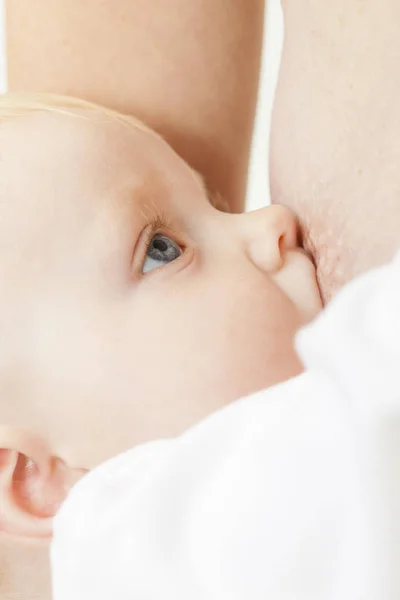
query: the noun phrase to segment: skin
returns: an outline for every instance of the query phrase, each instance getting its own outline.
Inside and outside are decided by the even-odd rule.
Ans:
[[[334,2],[285,0],[284,4],[285,38],[281,68],[272,123],[270,173],[273,202],[287,206],[298,215],[306,247],[313,255],[317,265],[318,280],[325,301],[329,300],[343,285],[364,271],[389,261],[400,245],[400,104],[397,100],[400,94],[400,4],[391,0],[338,0]]]
[[[272,124],[271,179],[273,201],[290,207],[299,215],[304,241],[316,260],[318,277],[325,300],[329,300],[344,283],[363,270],[386,261],[397,247],[400,232],[398,203],[399,130],[398,98],[400,85],[398,63],[400,53],[398,7],[392,0],[341,0],[335,3],[285,0],[284,5],[286,34],[282,66]],[[121,96],[131,109],[174,139],[174,145],[191,164],[204,172],[209,183],[214,176],[223,178],[210,186],[226,194],[229,199],[242,197],[235,175],[242,172],[241,143],[248,144],[246,136],[232,139],[232,131],[243,131],[240,108],[245,105],[243,90],[255,90],[250,78],[244,86],[246,68],[250,74],[258,60],[231,61],[218,71],[221,78],[211,82],[205,76],[195,88],[183,64],[175,59],[170,64],[179,64],[180,81],[190,81],[190,85],[169,86],[162,77],[157,88],[157,78],[147,76],[156,66],[155,62],[143,63],[146,52],[127,54],[125,42],[118,46],[119,37],[108,30],[106,45],[101,36],[88,35],[83,23],[92,23],[98,18],[94,10],[81,21],[62,16],[69,6],[75,4],[21,3],[9,2],[8,37],[11,89],[71,92],[118,107]],[[20,568],[9,585],[27,599],[36,590],[44,596],[46,581],[46,549],[40,554],[35,543],[33,551],[24,550],[13,540],[4,550],[0,563]],[[119,83],[115,83],[115,68],[106,69],[112,77],[104,78],[104,70],[95,66],[103,47],[110,48],[108,65],[120,64]],[[222,169],[224,152],[212,153],[212,160],[207,160],[210,151],[219,146],[222,140],[224,151],[240,157],[238,169]],[[189,40],[183,37],[166,35],[163,45],[163,57],[174,44],[184,40],[180,57],[185,59]],[[195,62],[213,38],[224,38],[219,33],[197,46],[190,59]],[[218,62],[214,58],[201,72],[209,76]],[[218,81],[238,82],[232,95],[229,86],[217,85]],[[241,75],[228,75],[237,63],[243,70]],[[200,129],[189,116],[199,114]],[[60,35],[60,23],[66,26],[68,36]],[[119,32],[118,24],[108,16],[100,22],[112,22]],[[130,61],[136,64],[135,77],[131,76]],[[241,42],[240,53],[246,53],[249,46]],[[141,63],[146,77],[138,78]],[[232,105],[239,92],[242,103]],[[46,18],[51,19],[51,27],[45,27]],[[167,26],[173,29],[174,23],[167,20]],[[207,30],[205,18],[201,31]],[[197,104],[197,94],[204,99]],[[208,91],[219,89],[215,96]],[[19,416],[15,407],[14,422]],[[185,127],[178,126],[182,117]],[[185,97],[185,107],[179,100]]]
[[[246,0],[229,1],[229,11],[224,0],[173,0],[168,3],[122,0],[93,1],[65,0],[27,2],[23,0],[7,0],[7,39],[10,90],[68,92],[137,114],[165,135],[179,153],[203,174],[213,190],[220,192],[232,210],[243,208],[245,178],[259,71],[263,13],[263,1],[252,0],[250,11]],[[395,0],[282,0],[285,34],[281,69],[272,122],[270,176],[272,202],[289,207],[299,218],[305,245],[313,256],[323,297],[326,302],[348,281],[369,268],[388,262],[397,248],[400,235],[399,191],[400,187],[400,107],[395,100],[400,94],[400,8]],[[159,62],[161,52],[166,61]]]
[[[27,376],[27,388],[19,390],[15,405],[21,404],[28,391],[35,396],[29,418],[40,431],[43,420],[39,403],[59,422],[55,436],[63,443],[71,424],[76,452],[68,461],[89,468],[122,449],[158,437],[177,434],[215,408],[256,389],[269,386],[300,371],[291,343],[295,330],[319,311],[319,299],[312,262],[296,248],[295,220],[288,211],[277,206],[245,215],[224,214],[212,207],[199,180],[182,160],[157,136],[109,120],[108,124],[54,114],[38,114],[6,123],[2,141],[6,148],[2,193],[10,199],[2,209],[2,239],[1,278],[6,292],[2,294],[2,330],[10,361]],[[141,275],[150,229],[147,222],[160,212],[166,223],[160,229],[185,249],[177,260]],[[116,426],[115,445],[92,451],[88,444],[88,430],[98,437]],[[72,425],[82,401],[92,422]],[[105,415],[98,408],[111,404],[121,408]],[[120,416],[126,409],[129,422]],[[32,366],[23,372],[25,362]]]
[[[75,116],[39,113],[5,122],[2,127],[3,164],[0,195],[8,200],[2,204],[0,276],[3,290],[0,305],[2,339],[1,414],[0,447],[6,448],[3,458],[4,478],[0,501],[7,507],[0,524],[18,558],[14,563],[28,568],[33,545],[51,532],[48,524],[70,486],[80,475],[111,456],[146,441],[176,435],[215,410],[240,397],[298,374],[302,369],[292,345],[295,332],[322,308],[313,263],[297,245],[296,219],[285,207],[272,207],[242,215],[225,214],[212,206],[199,176],[158,136],[97,115],[75,111]],[[182,254],[170,263],[147,263],[148,244],[158,230],[181,247]],[[40,588],[46,578],[47,548],[43,547],[41,568],[36,555],[31,577],[15,575],[20,587],[31,581]],[[33,460],[34,471],[24,459],[17,473],[14,466],[19,455]],[[164,224],[148,226],[155,215],[162,215]],[[23,549],[23,538],[30,537],[30,549]]]
[[[193,167],[202,173],[211,189],[223,196],[232,212],[240,212],[244,205],[249,153],[256,102],[262,41],[264,0],[251,0],[251,11],[247,0],[145,0],[45,0],[6,0],[8,75],[9,91],[36,92],[52,92],[84,98],[136,116],[163,135],[178,153]]]

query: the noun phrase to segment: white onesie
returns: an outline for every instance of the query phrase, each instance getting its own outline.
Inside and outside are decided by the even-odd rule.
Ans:
[[[82,479],[73,489],[55,520],[52,562],[54,600],[394,600],[400,596],[400,253],[391,265],[366,274],[348,285],[316,320],[297,335],[296,346],[306,368],[305,374],[236,402],[216,412],[177,438],[150,442],[106,462]]]

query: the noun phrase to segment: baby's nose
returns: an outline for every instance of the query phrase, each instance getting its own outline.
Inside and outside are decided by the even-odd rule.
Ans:
[[[249,256],[257,267],[267,272],[279,271],[283,263],[284,257],[286,251],[297,247],[298,233],[297,222],[292,212],[281,206],[274,205],[243,215],[243,234],[246,238],[246,243]]]

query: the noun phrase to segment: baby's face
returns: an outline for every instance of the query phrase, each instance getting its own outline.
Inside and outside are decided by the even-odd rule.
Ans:
[[[213,411],[246,394],[296,375],[302,369],[292,347],[294,332],[321,308],[313,264],[296,246],[295,222],[289,212],[277,206],[244,215],[228,215],[213,208],[198,177],[159,137],[98,116],[75,117],[42,113],[9,121],[1,128],[0,235],[0,265],[1,395],[0,418],[38,431],[74,466],[88,468],[117,453],[145,441],[175,435]]]

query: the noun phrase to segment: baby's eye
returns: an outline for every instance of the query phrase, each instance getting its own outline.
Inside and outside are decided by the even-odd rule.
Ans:
[[[146,252],[146,258],[142,270],[143,273],[159,268],[163,264],[171,262],[177,259],[182,253],[181,248],[172,239],[167,236],[157,233],[152,238]]]

